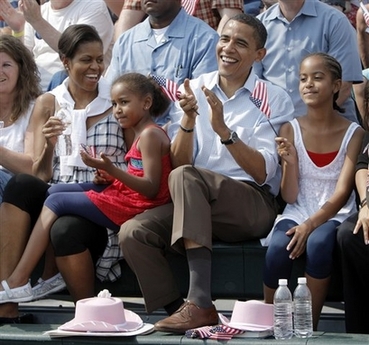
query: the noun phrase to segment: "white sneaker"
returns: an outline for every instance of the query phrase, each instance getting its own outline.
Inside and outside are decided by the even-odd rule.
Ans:
[[[50,294],[55,293],[62,290],[66,288],[66,285],[60,273],[59,273],[54,276],[46,280],[46,281],[41,278],[38,279],[38,284],[36,285],[32,288],[33,294],[33,300],[37,300],[42,298]]]
[[[30,282],[20,287],[12,288],[9,287],[8,283],[4,280],[0,282],[2,286],[4,290],[5,291],[0,291],[0,304],[4,303],[13,302],[13,303],[26,302],[33,300],[33,294]]]

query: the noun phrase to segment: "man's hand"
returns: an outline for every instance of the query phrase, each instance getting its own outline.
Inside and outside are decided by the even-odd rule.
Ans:
[[[25,20],[33,26],[34,26],[34,24],[41,20],[42,20],[41,9],[39,4],[38,4],[36,0],[21,0],[19,3],[19,8],[22,10]]]
[[[184,90],[185,92],[180,94],[179,99],[179,103],[182,109],[188,117],[194,118],[198,115],[197,111],[198,109],[197,100],[190,86],[190,80],[186,78],[184,81]]]
[[[218,135],[222,140],[228,139],[230,131],[224,121],[223,106],[222,102],[219,99],[215,94],[204,86],[203,85],[202,89],[205,95],[211,110],[209,115],[211,124],[213,129]]]

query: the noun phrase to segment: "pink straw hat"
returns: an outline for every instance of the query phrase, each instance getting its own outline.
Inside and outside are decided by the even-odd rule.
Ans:
[[[79,300],[76,304],[75,318],[59,327],[58,329],[65,331],[88,332],[129,332],[139,330],[144,324],[141,318],[136,313],[124,309],[123,303],[120,299],[111,297],[108,290],[104,290],[96,297]]]
[[[250,300],[245,302],[241,301],[236,301],[235,303],[230,322],[224,315],[220,314],[219,315],[220,320],[223,324],[236,329],[248,331],[261,331],[271,329],[273,328],[273,304],[267,304],[263,302],[255,300]]]

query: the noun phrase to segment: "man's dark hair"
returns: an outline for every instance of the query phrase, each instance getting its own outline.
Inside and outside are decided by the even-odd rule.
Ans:
[[[263,23],[257,18],[251,15],[243,13],[241,13],[236,15],[229,19],[229,20],[233,20],[247,25],[253,28],[254,32],[253,36],[257,45],[258,50],[259,49],[264,47],[267,37],[267,31]]]

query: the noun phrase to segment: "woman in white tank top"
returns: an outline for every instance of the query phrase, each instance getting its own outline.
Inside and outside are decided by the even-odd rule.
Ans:
[[[22,172],[27,173],[32,173],[32,153],[33,145],[27,145],[27,141],[31,134],[27,130],[34,104],[34,100],[41,94],[39,73],[33,58],[28,49],[19,40],[12,36],[3,34],[0,38],[0,203],[2,200],[3,191],[8,181],[13,174]]]

